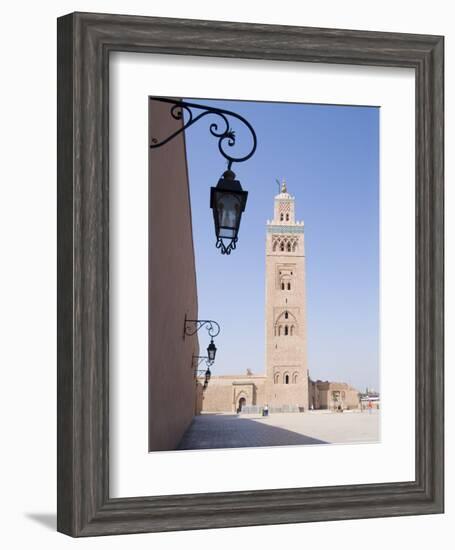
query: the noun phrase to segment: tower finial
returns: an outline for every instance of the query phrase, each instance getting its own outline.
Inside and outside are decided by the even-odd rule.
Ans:
[[[281,193],[287,193],[287,188],[285,179],[283,177],[281,188]]]

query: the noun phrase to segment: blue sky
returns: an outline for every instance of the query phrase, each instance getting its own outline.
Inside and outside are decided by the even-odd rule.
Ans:
[[[266,220],[273,217],[274,196],[277,192],[276,178],[286,178],[289,192],[296,198],[296,219],[305,221],[308,365],[312,379],[345,381],[360,389],[379,386],[379,108],[370,107],[202,100],[200,102],[234,111],[245,117],[254,126],[258,140],[257,151],[250,160],[232,166],[244,189],[249,192],[247,206],[242,218],[237,249],[225,257],[216,249],[212,212],[209,206],[210,187],[216,184],[227,163],[218,151],[217,140],[209,134],[210,116],[186,130],[186,135],[200,318],[218,320],[222,330],[216,341],[218,352],[213,374],[244,373],[248,367],[255,373],[263,373],[265,368],[265,248]],[[249,133],[234,122],[239,153],[246,153],[250,143]],[[199,332],[201,351],[207,347],[208,339],[205,330]]]

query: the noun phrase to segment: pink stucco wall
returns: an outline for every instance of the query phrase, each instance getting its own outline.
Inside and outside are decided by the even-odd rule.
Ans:
[[[197,293],[188,177],[184,137],[183,133],[164,146],[149,153],[149,451],[174,449],[192,420],[196,405],[196,386],[191,365],[193,354],[198,355],[198,336],[184,337],[184,315],[191,319],[197,319]],[[149,99],[149,139],[166,137],[182,123],[173,119],[169,113],[170,105]],[[135,183],[131,182],[133,193]]]

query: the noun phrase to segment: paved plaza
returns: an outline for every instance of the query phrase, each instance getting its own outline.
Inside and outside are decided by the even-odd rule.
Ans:
[[[366,412],[350,412],[336,413],[325,411],[314,411],[305,413],[278,413],[265,417],[256,415],[224,413],[216,414],[203,414],[196,416],[180,442],[178,450],[221,448],[256,447],[294,445],[311,445],[315,444],[373,442],[379,441],[379,433],[380,415],[378,411]]]

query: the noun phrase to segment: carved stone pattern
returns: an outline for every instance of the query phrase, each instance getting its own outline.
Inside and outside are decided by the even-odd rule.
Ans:
[[[272,250],[275,252],[281,251],[288,252],[294,252],[298,249],[299,239],[297,236],[283,235],[272,235]]]

